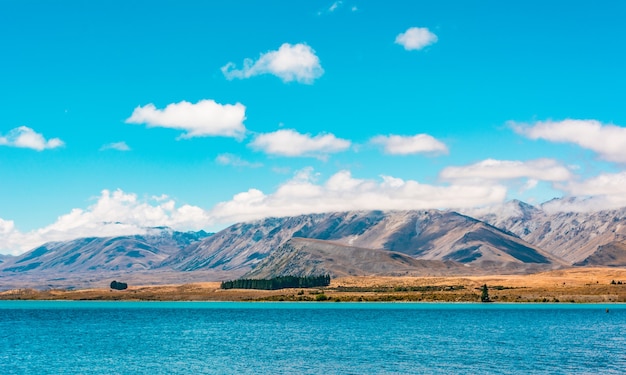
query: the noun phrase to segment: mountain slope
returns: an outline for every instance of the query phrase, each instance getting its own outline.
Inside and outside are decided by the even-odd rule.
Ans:
[[[396,276],[439,276],[464,273],[468,272],[462,264],[451,261],[419,260],[400,253],[382,250],[360,248],[342,245],[327,241],[299,238],[293,238],[274,251],[260,263],[249,273],[243,276],[249,278],[269,278],[288,275],[299,276],[308,276],[329,274],[333,277],[377,275]]]
[[[599,266],[622,267],[626,267],[626,243],[616,241],[605,245],[599,246],[598,249],[582,261],[575,264],[577,266]]]
[[[533,207],[518,201],[511,201],[503,205],[481,210],[465,210],[466,213],[497,227],[515,234],[526,241],[566,261],[570,264],[578,264],[590,256],[602,246],[613,242],[626,240],[626,208],[594,212],[560,212],[548,213],[540,207]]]
[[[417,259],[462,262],[478,268],[500,268],[506,271],[525,269],[529,264],[537,268],[550,268],[562,265],[561,261],[511,234],[479,221],[457,213],[430,210],[426,211],[358,211],[311,215],[283,218],[273,218],[234,225],[202,241],[167,259],[164,264],[179,270],[187,271],[217,268],[223,270],[249,271],[266,257],[293,237],[299,237],[332,242],[341,245],[403,253]]]
[[[163,266],[170,267],[182,271],[191,271],[203,269],[218,269],[244,273],[248,271],[269,253],[293,237],[295,232],[304,226],[313,224],[321,220],[325,215],[304,215],[295,217],[279,218],[270,218],[253,222],[235,224],[203,240],[184,249],[179,253],[170,257],[163,262]]]
[[[372,247],[401,252],[419,259],[442,260],[452,260],[464,263],[470,263],[477,266],[493,266],[506,263],[532,263],[543,264],[560,263],[554,257],[510,234],[472,218],[452,212],[430,211],[419,211],[393,212],[359,236],[350,236],[347,242],[352,245],[365,247],[369,244],[374,243]]]
[[[83,238],[70,241],[47,243],[18,257],[13,258],[0,266],[0,270],[5,274],[12,273],[36,272],[59,273],[91,273],[113,271],[131,271],[146,270],[157,268],[164,259],[192,243],[206,237],[206,232],[191,232],[187,233],[177,232],[161,228],[156,228],[146,235],[95,238]]]

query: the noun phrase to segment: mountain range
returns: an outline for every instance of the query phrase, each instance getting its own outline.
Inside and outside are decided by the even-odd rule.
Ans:
[[[207,232],[190,232],[186,233],[173,231],[163,228],[154,228],[149,234],[141,235],[114,237],[93,237],[61,242],[53,242],[47,243],[9,262],[2,267],[3,272],[23,272],[35,270],[39,272],[54,271],[61,271],[70,273],[77,272],[94,271],[145,270],[154,268],[161,264],[168,257],[180,251],[187,246],[208,236]]]
[[[195,232],[179,232],[166,228],[150,228],[146,234],[129,236],[80,238],[73,240],[47,243],[17,257],[5,256],[0,263],[0,290],[27,287],[87,287],[100,285],[102,280],[114,277],[127,277],[131,274],[135,275],[134,280],[145,280],[149,282],[178,282],[179,278],[163,272],[160,265],[164,260],[188,246],[211,235],[203,231]],[[156,274],[146,277],[146,273]]]
[[[626,207],[617,209],[592,212],[552,212],[518,201],[512,201],[486,210],[473,210],[465,213],[501,229],[511,232],[528,242],[562,259],[572,265],[604,265],[595,255],[604,245],[613,244],[615,249],[620,248],[620,244],[626,244]],[[621,262],[613,266],[626,266],[626,262]],[[605,247],[604,252],[609,251]]]
[[[396,252],[419,260],[457,262],[466,273],[499,271],[504,272],[521,272],[558,267],[565,264],[561,260],[513,235],[486,223],[455,212],[430,210],[426,211],[365,211],[307,215],[292,217],[267,219],[234,225],[206,239],[186,248],[177,255],[166,260],[163,264],[182,271],[192,271],[207,268],[219,268],[245,274],[256,268],[270,266],[264,258],[283,247],[291,238],[304,238],[317,241],[309,241],[307,249],[311,249],[323,243],[337,244],[336,252],[350,248],[370,249]],[[285,274],[276,270],[275,274]]]
[[[70,241],[48,243],[17,257],[0,256],[0,290],[22,285],[41,287],[79,287],[92,286],[115,277],[139,283],[176,283],[203,280],[221,280],[241,277],[264,278],[285,275],[309,275],[327,273],[334,277],[353,275],[462,275],[508,273],[528,273],[573,266],[626,266],[626,208],[594,212],[555,212],[519,201],[510,201],[501,205],[459,212],[448,210],[376,211],[355,211],[273,218],[235,224],[215,234],[203,232],[178,232],[165,228],[154,228],[146,235],[78,239]]]

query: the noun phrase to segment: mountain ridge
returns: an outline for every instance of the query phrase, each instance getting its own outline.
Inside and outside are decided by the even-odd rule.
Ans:
[[[273,252],[295,236],[320,241],[328,241],[344,246],[398,252],[420,260],[454,261],[480,268],[496,269],[500,264],[504,270],[521,269],[527,263],[558,267],[564,265],[561,260],[525,242],[514,235],[477,220],[458,213],[435,210],[412,210],[408,211],[353,211],[306,215],[283,218],[270,218],[234,225],[185,249],[180,253],[165,260],[164,264],[181,271],[192,271],[207,268],[250,271]]]
[[[513,200],[496,206],[467,210],[346,211],[263,219],[235,224],[212,235],[202,232],[177,232],[164,228],[155,228],[154,235],[86,238],[45,244],[22,255],[0,257],[0,278],[43,275],[51,279],[57,276],[106,277],[113,274],[167,274],[170,281],[204,273],[223,279],[251,275],[270,275],[274,272],[281,272],[279,265],[287,262],[289,246],[305,250],[309,261],[323,253],[343,261],[333,267],[326,261],[324,267],[337,274],[377,272],[381,269],[390,274],[407,272],[419,275],[427,263],[434,269],[469,274],[500,273],[526,273],[580,265],[619,266],[626,263],[622,254],[626,244],[626,208],[593,212],[546,212],[541,206],[537,207],[521,201]],[[346,254],[351,254],[356,259],[366,254],[381,261],[380,265],[354,264],[347,261]],[[300,272],[310,266],[300,265]],[[291,269],[298,269],[297,265],[291,264]]]
[[[588,212],[562,212],[548,213],[540,207],[535,207],[519,201],[512,201],[504,204],[509,206],[505,214],[497,214],[503,210],[496,206],[491,209],[475,210],[464,210],[469,214],[498,228],[504,228],[530,243],[554,255],[563,259],[572,265],[582,261],[590,256],[602,246],[612,242],[626,242],[626,207],[617,209]],[[510,208],[513,204],[530,206],[523,214],[514,214],[515,210]]]
[[[1,265],[0,272],[5,273],[27,272],[34,271],[45,272],[76,273],[94,271],[146,270],[157,268],[164,259],[192,243],[210,235],[204,231],[194,232],[178,232],[163,228],[156,228],[151,233],[143,235],[104,237],[89,237],[66,241],[48,242],[20,256],[11,258]]]

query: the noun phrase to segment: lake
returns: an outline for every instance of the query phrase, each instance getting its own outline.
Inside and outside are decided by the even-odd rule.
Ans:
[[[626,304],[581,305],[577,304],[452,304],[430,303],[341,303],[123,302],[0,301],[0,374],[366,374],[620,374],[626,372]]]

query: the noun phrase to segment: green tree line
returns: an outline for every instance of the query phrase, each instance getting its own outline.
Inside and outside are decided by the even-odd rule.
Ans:
[[[307,276],[303,277],[291,276],[281,276],[269,279],[240,279],[229,281],[225,281],[221,283],[221,289],[252,289],[273,290],[287,288],[305,288],[327,286],[330,284],[330,275],[321,275],[319,276]]]

